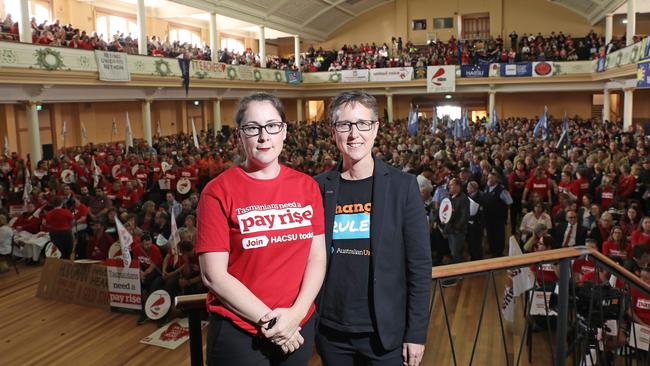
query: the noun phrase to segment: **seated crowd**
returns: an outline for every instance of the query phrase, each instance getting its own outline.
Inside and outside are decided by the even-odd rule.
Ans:
[[[569,34],[551,32],[550,36],[523,34],[520,38],[515,31],[509,35],[509,44],[500,36],[484,40],[469,40],[459,41],[452,36],[448,41],[434,41],[418,46],[409,41],[404,44],[401,37],[393,38],[391,45],[384,43],[380,46],[374,44],[344,45],[337,51],[311,47],[301,57],[301,71],[308,72],[395,67],[422,67],[430,65],[463,65],[495,62],[508,63],[523,61],[567,61],[596,59],[625,46],[625,37],[612,40],[609,44],[605,44],[605,39],[591,30],[584,38],[575,39]],[[69,24],[65,26],[58,21],[38,23],[33,17],[31,23],[33,43],[91,50],[102,50],[138,54],[138,41],[130,34],[118,33],[105,40],[103,35],[78,29]],[[182,57],[201,60],[213,60],[213,52],[208,45],[196,46],[153,36],[147,39],[148,55],[163,57]],[[241,53],[226,49],[216,51],[218,62],[236,65],[260,66],[260,57],[249,48]],[[9,14],[0,25],[0,40],[18,40],[18,25]],[[298,70],[294,63],[294,57],[267,56],[266,68]],[[635,42],[640,41],[641,37],[635,36]]]

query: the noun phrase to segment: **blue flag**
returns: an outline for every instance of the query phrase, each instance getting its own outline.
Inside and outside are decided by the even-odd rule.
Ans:
[[[437,128],[438,124],[438,120],[437,113],[435,105],[433,108],[432,121],[432,125],[431,130],[433,135],[434,134],[435,135]]]
[[[409,118],[408,122],[407,131],[409,136],[413,136],[417,135],[418,127],[418,109],[416,105],[415,109],[411,110],[409,113]]]
[[[454,133],[453,135],[454,139],[462,139],[463,135],[462,130],[462,121],[459,119],[454,121]]]
[[[446,116],[447,120],[447,129],[446,129],[448,138],[451,138],[455,136],[454,133],[455,121],[450,118],[448,117],[450,116]]]
[[[564,143],[567,147],[571,148],[571,142],[569,134],[569,126],[567,113],[565,112],[563,120],[562,133],[557,143],[556,148],[560,148]]]
[[[548,136],[547,108],[546,105],[543,113],[536,125],[535,125],[533,133],[533,137],[537,137],[538,133],[542,132],[542,139],[545,140]],[[540,131],[540,129],[543,129],[543,131]]]
[[[493,107],[492,114],[491,127],[494,132],[498,131],[498,121],[496,107]]]

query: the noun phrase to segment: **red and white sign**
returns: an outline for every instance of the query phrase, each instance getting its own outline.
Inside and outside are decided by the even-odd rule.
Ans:
[[[137,261],[132,262],[135,267],[120,267],[121,261],[117,260],[109,260],[108,263],[115,263],[106,267],[107,271],[107,280],[111,307],[122,308],[127,309],[140,310],[142,306],[141,299],[141,288],[139,268],[137,266]]]
[[[156,290],[150,294],[145,303],[145,312],[148,318],[153,320],[157,320],[163,318],[169,311],[171,307],[171,298],[168,292],[164,290]]]
[[[246,234],[254,233],[262,231],[285,230],[294,228],[311,226],[311,219],[314,213],[311,204],[304,207],[289,207],[281,209],[259,210],[254,210],[238,215],[238,220],[241,233]]]
[[[549,77],[553,76],[554,72],[553,62],[548,62],[544,61],[542,62],[533,62],[532,67],[532,72],[534,77]]]
[[[140,343],[151,345],[173,350],[177,348],[189,339],[189,327],[187,318],[177,319],[167,324],[150,335],[142,339]],[[202,321],[201,324],[202,329],[206,327],[208,323],[207,321]]]
[[[453,65],[450,66],[427,66],[427,92],[432,93],[447,93],[455,91],[455,87],[456,69]]]
[[[628,343],[630,347],[647,351],[650,347],[650,328],[649,326],[636,323],[633,323],[633,328],[629,330],[630,335]]]
[[[402,68],[388,68],[370,69],[370,82],[394,82],[411,81],[413,78],[413,67],[406,67]]]
[[[446,198],[442,200],[439,210],[439,216],[440,220],[443,224],[447,224],[450,220],[452,215],[452,204],[449,198]]]
[[[191,187],[191,183],[189,179],[184,177],[184,178],[179,179],[176,186],[177,190],[180,194],[186,194],[190,191]]]
[[[58,248],[51,242],[46,245],[45,250],[45,256],[48,258],[61,258],[62,254]]]

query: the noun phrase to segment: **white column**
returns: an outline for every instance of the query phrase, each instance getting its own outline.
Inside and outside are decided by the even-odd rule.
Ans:
[[[221,99],[219,98],[213,101],[213,133],[216,134],[222,129],[221,114]]]
[[[151,99],[145,99],[142,103],[142,115],[143,137],[147,142],[150,147],[153,143],[152,140],[152,130],[151,107]]]
[[[603,122],[611,120],[610,119],[610,91],[607,89],[604,90],[603,99],[603,107],[602,120]]]
[[[623,125],[623,129],[626,133],[628,131],[633,122],[633,104],[634,88],[628,88],[624,90],[624,102]]]
[[[219,45],[217,42],[217,26],[216,13],[212,12],[210,14],[209,30],[210,32],[210,47],[212,54],[212,61],[218,61],[218,51]]]
[[[490,123],[492,123],[494,119],[494,117],[493,113],[495,109],[495,101],[496,91],[490,90],[488,93],[489,98],[488,99],[488,114],[490,119]]]
[[[259,49],[260,67],[262,68],[266,68],[266,59],[265,38],[265,26],[261,25],[259,27]]]
[[[611,42],[613,35],[613,14],[607,14],[605,20],[605,39],[607,45]]]
[[[42,148],[40,136],[40,127],[37,108],[37,103],[33,101],[29,101],[26,105],[28,138],[30,157],[32,168],[35,168],[37,163],[42,159]]]
[[[462,15],[458,14],[456,17],[457,27],[457,40],[460,40],[462,37]]]
[[[32,43],[32,31],[30,22],[29,9],[29,4],[28,0],[20,0],[20,16],[18,20],[19,24],[19,32],[20,42],[27,43]]]
[[[633,44],[633,38],[635,34],[636,28],[636,0],[627,0],[627,17],[626,40],[626,45],[630,45]]]
[[[295,37],[294,35],[294,52],[295,58],[294,65],[298,68],[300,68],[301,63],[300,62],[300,38],[297,34]]]
[[[392,123],[393,119],[393,95],[391,94],[387,94],[386,97],[387,98],[386,103],[386,108],[388,117],[388,121],[385,122],[390,123]]]
[[[147,44],[146,27],[145,4],[145,0],[137,0],[137,15],[138,37],[138,51],[140,55],[147,55]]]
[[[297,112],[296,116],[297,122],[300,122],[304,121],[303,112],[304,106],[303,99],[297,99],[296,104]]]

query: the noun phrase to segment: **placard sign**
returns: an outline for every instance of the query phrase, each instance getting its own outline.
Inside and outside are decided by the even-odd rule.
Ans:
[[[108,298],[106,270],[105,266],[100,264],[83,264],[70,261],[53,258],[47,258],[41,276],[41,280],[37,292],[37,296],[43,298],[56,300],[86,306],[90,306],[110,310]]]
[[[110,307],[139,310],[142,308],[140,279],[139,269],[137,266],[137,261],[132,261],[132,267],[124,268],[121,260],[107,260],[108,265],[106,268],[110,301]]]

